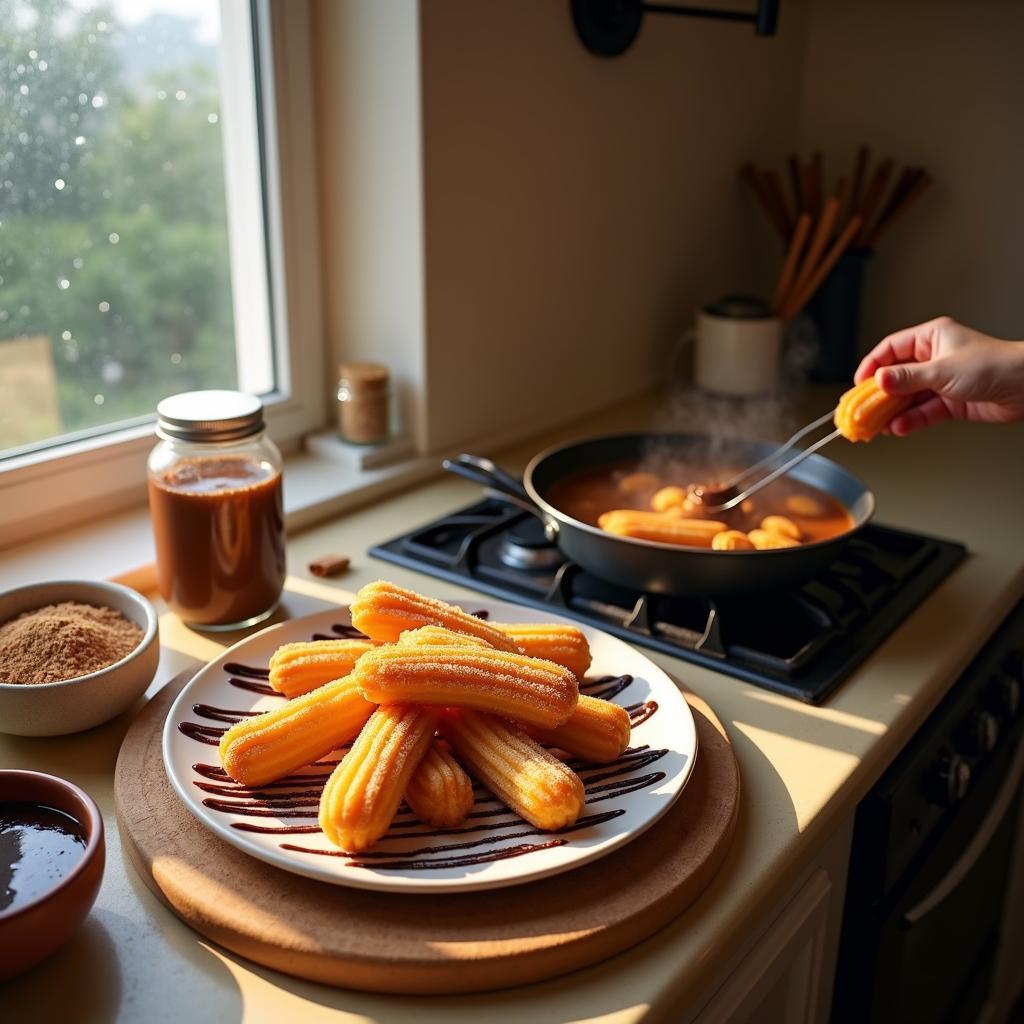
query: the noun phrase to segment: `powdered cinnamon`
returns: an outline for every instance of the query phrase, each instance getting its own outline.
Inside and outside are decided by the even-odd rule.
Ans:
[[[73,602],[64,602],[26,612],[0,625],[0,683],[35,684],[58,682],[95,672],[122,659],[138,646],[143,637],[143,629],[116,610]]]

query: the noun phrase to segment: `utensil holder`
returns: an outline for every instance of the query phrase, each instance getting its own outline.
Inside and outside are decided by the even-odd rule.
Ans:
[[[859,346],[858,341],[864,269],[872,254],[870,249],[857,249],[844,252],[807,305],[807,310],[817,329],[820,341],[818,356],[811,374],[813,381],[820,383],[848,383],[852,378],[859,361]]]

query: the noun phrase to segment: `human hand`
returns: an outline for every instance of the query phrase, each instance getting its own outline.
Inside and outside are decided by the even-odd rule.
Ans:
[[[942,317],[899,331],[883,339],[862,361],[855,375],[857,384],[873,375],[882,390],[891,395],[913,395],[914,403],[890,422],[886,432],[901,436],[948,419],[961,419],[981,422],[1006,423],[1024,419],[1024,343],[996,339],[958,323],[950,317]]]

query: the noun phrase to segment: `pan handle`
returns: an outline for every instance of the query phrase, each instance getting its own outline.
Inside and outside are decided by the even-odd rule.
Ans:
[[[522,483],[489,459],[464,453],[453,459],[444,458],[442,465],[445,470],[484,486],[490,495],[517,506],[539,517],[547,524],[547,519],[539,508],[534,504]]]

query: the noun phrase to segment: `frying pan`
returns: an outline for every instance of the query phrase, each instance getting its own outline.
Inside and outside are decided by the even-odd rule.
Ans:
[[[875,509],[874,495],[859,479],[829,459],[815,453],[790,472],[791,478],[817,488],[841,503],[851,515],[854,526],[841,535],[788,548],[746,551],[719,551],[616,536],[572,517],[550,503],[546,496],[554,483],[578,472],[619,462],[640,462],[654,451],[693,452],[707,451],[712,439],[703,435],[642,433],[597,437],[553,447],[535,456],[526,468],[522,482],[488,460],[465,454],[444,462],[445,469],[486,486],[491,493],[540,517],[548,537],[556,542],[563,554],[597,577],[631,588],[668,595],[721,595],[752,591],[783,589],[807,581],[836,560],[847,541],[869,521]],[[770,454],[776,445],[753,441],[736,441],[723,451],[722,460],[740,467],[754,463]]]

